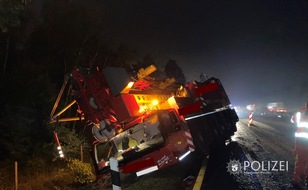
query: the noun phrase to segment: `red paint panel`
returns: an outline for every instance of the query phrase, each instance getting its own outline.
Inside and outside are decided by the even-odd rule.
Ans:
[[[212,91],[218,90],[218,84],[216,83],[211,83],[209,84],[208,84],[204,86],[198,87],[200,88],[195,89],[196,94],[199,95],[211,92]]]
[[[118,122],[122,122],[133,117],[138,116],[140,115],[139,110],[139,106],[136,101],[133,95],[125,94],[121,94],[113,99],[111,103],[112,103],[112,107],[113,107],[116,113],[116,117],[118,121]]]
[[[60,143],[58,137],[57,132],[54,132],[54,138],[58,147],[59,145],[60,147]]]
[[[186,138],[185,137],[184,131],[179,131],[170,135],[169,136],[168,138],[170,147],[173,152],[181,152],[187,148],[188,147]]]
[[[149,159],[144,160],[132,163],[125,165],[121,168],[124,174],[125,173],[129,173],[139,171],[146,168],[151,167],[156,165],[153,159],[149,158]]]
[[[181,115],[185,115],[198,112],[200,111],[200,103],[194,103],[196,104],[192,104],[188,106],[181,108],[178,110],[180,116]]]

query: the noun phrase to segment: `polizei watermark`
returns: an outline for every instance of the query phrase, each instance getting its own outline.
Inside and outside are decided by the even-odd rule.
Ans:
[[[227,171],[231,174],[238,174],[242,173],[246,174],[255,173],[269,174],[273,172],[285,172],[289,170],[289,162],[287,161],[244,161],[241,163],[240,161],[236,160],[230,160],[228,164],[227,165]]]

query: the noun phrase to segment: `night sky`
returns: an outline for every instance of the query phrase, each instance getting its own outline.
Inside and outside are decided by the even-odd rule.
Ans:
[[[194,1],[177,1],[161,0],[157,1],[129,0],[122,1],[106,1],[105,8],[110,32],[116,41],[136,50],[142,54],[151,53],[156,59],[156,64],[162,67],[170,59],[176,60],[179,66],[181,66],[188,80],[198,79],[201,72],[221,79],[230,98],[234,105],[238,104],[263,103],[275,101],[282,101],[290,105],[303,105],[305,100],[308,96],[307,90],[308,76],[306,72],[308,68],[308,0],[229,0],[221,1],[217,0],[207,1],[198,0]]]

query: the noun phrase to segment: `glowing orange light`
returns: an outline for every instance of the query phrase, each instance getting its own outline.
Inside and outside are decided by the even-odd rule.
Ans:
[[[155,105],[153,106],[158,105],[159,101],[158,103],[158,100],[153,100],[152,103],[152,105]]]
[[[127,88],[131,88],[134,84],[134,82],[129,82],[127,86]]]

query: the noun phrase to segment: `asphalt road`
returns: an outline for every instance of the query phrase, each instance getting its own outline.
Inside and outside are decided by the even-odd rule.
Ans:
[[[241,119],[237,124],[237,131],[232,138],[232,142],[227,145],[225,149],[217,150],[210,158],[207,168],[208,168],[204,179],[202,189],[271,189],[293,189],[290,183],[293,174],[294,162],[293,155],[295,126],[290,123],[290,117],[264,116],[254,116],[253,121],[253,125],[248,126],[248,118]],[[232,162],[240,164],[241,169],[237,172],[229,172],[228,167]]]
[[[237,125],[237,131],[233,137],[231,142],[224,147],[218,147],[212,151],[211,156],[207,159],[207,163],[204,167],[205,171],[202,181],[201,190],[221,190],[225,189],[230,190],[267,190],[274,190],[293,189],[290,183],[292,177],[294,165],[293,155],[295,126],[291,125],[289,117],[282,118],[276,117],[254,116],[253,121],[253,125],[248,126],[248,118],[241,118]],[[138,178],[134,175],[124,176],[122,185],[122,189],[138,189],[164,189],[189,190],[193,189],[194,183],[198,176],[198,172],[203,162],[206,158],[200,157],[195,154],[191,154],[180,163],[169,168],[157,171]],[[233,171],[230,166],[235,162],[240,165],[240,170]],[[262,165],[262,161],[265,166],[258,168],[258,164]],[[250,164],[250,166],[244,168],[244,164]],[[272,166],[277,163],[275,167]]]
[[[240,120],[238,128],[238,131],[234,137],[234,140],[243,145],[244,148],[247,148],[247,151],[253,160],[257,160],[260,162],[264,161],[265,162],[269,161],[273,162],[275,161],[288,163],[288,168],[284,170],[280,171],[271,171],[267,174],[256,174],[263,189],[293,189],[290,185],[290,181],[292,178],[294,163],[293,153],[294,147],[296,126],[293,125],[290,121],[290,117],[260,116],[255,116],[254,121],[252,126],[248,127],[247,120]]]

